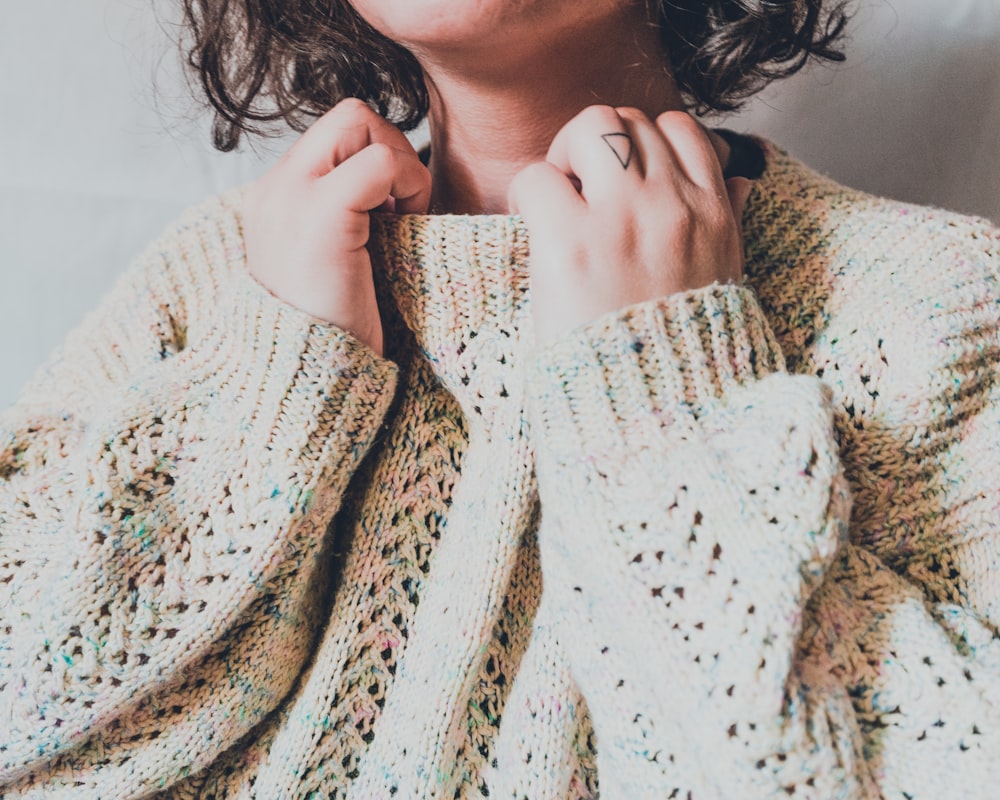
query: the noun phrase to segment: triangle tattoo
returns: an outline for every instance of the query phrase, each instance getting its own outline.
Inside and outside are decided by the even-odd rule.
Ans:
[[[609,147],[615,155],[617,159],[624,169],[628,169],[633,153],[633,141],[631,136],[626,133],[615,132],[604,134],[601,137]]]

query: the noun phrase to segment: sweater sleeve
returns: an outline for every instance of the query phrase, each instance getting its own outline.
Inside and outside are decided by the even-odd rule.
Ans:
[[[965,755],[979,782],[996,771],[987,754],[997,751],[998,714],[988,695],[998,684],[995,655],[958,646],[916,591],[847,543],[850,502],[838,455],[827,392],[817,379],[786,375],[783,360],[752,292],[744,287],[716,286],[635,306],[578,330],[537,354],[530,394],[542,510],[540,541],[546,592],[554,594],[563,616],[560,635],[594,720],[602,797],[781,797],[858,798],[879,796],[879,759],[872,757],[871,720],[858,719],[842,668],[835,669],[834,640],[854,636],[873,655],[882,636],[893,636],[899,663],[883,672],[896,680],[879,702],[912,705],[912,713],[950,721],[946,752]],[[942,754],[917,743],[919,729],[892,736],[885,757],[919,762],[922,754]],[[932,684],[921,658],[930,652],[955,681],[949,697],[925,693]],[[967,709],[980,701],[978,742]],[[926,737],[940,733],[928,722]]]
[[[0,785],[68,786],[85,766],[88,779],[127,794],[164,785],[212,760],[267,714],[290,688],[306,658],[317,616],[309,612],[319,598],[324,531],[354,470],[372,444],[395,389],[396,368],[343,331],[305,315],[269,294],[245,272],[237,210],[215,202],[189,215],[144,255],[0,420],[0,730]]]

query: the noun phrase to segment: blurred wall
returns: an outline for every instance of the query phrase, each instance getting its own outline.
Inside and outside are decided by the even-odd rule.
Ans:
[[[761,133],[785,145],[806,162],[829,173],[843,183],[880,194],[982,215],[1000,223],[1000,0],[860,0],[851,25],[846,64],[816,68],[774,85],[758,97],[728,126]]]
[[[171,40],[174,0],[0,0],[0,276],[0,405],[7,406],[30,373],[103,294],[126,264],[179,210],[207,194],[254,178],[290,140],[276,143],[271,152],[222,155],[211,151],[205,118],[194,119]],[[846,66],[815,69],[772,88],[738,117],[721,122],[731,128],[761,132],[841,181],[883,194],[1000,218],[1000,0],[858,0]]]
[[[7,406],[34,369],[99,300],[126,265],[182,208],[215,191],[249,181],[262,167],[253,153],[222,155],[211,150],[207,119],[198,119],[179,73],[177,51],[172,42],[173,0],[0,0],[0,221],[0,405]]]

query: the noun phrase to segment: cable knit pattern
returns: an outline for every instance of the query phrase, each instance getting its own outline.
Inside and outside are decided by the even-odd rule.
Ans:
[[[1000,780],[1000,235],[985,222],[846,191],[772,148],[746,212],[747,280],[643,303],[597,320],[538,350],[532,341],[526,232],[518,217],[376,216],[371,241],[389,350],[381,359],[349,335],[279,302],[246,275],[238,192],[195,208],[145,253],[0,420],[0,798],[588,798],[991,798]]]

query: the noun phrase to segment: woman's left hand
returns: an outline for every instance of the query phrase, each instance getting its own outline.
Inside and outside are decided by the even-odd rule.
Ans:
[[[527,167],[514,178],[508,195],[512,212],[523,215],[531,238],[531,287],[537,338],[541,344],[609,312],[639,302],[720,282],[737,282],[743,274],[743,248],[740,221],[751,183],[742,177],[725,181],[716,151],[703,128],[687,112],[664,112],[653,122],[637,109],[592,105],[566,124],[553,140],[545,161]]]

